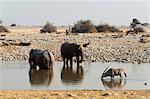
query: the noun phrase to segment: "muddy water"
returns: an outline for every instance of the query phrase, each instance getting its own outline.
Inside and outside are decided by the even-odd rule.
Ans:
[[[16,61],[14,62],[0,62],[0,89],[49,89],[54,90],[75,89],[150,89],[150,64],[133,64],[113,63],[97,63],[99,62],[93,63],[82,63],[80,67],[77,69],[75,65],[73,69],[69,68],[62,68],[62,62],[59,62],[55,63],[54,68],[51,70],[39,70],[41,71],[30,70],[29,65],[27,61]],[[127,74],[127,78],[125,79],[121,79],[118,77],[111,81],[109,77],[104,80],[103,82],[100,78],[100,77],[107,66],[114,67],[123,67]]]

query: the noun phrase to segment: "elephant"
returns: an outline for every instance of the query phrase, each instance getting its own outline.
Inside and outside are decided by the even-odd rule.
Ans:
[[[55,59],[52,53],[47,51],[47,50],[32,49],[31,50],[29,54],[29,60],[30,68],[38,69],[37,68],[38,65],[39,67],[39,69],[48,69],[52,67],[54,63]]]
[[[74,65],[73,64],[73,57],[76,57],[77,61],[77,66],[79,66],[79,63],[82,63],[84,54],[83,51],[83,47],[88,47],[86,46],[90,44],[89,43],[81,45],[74,43],[72,43],[66,42],[62,44],[61,47],[61,54],[63,61],[65,67],[65,63],[68,67],[68,60],[70,60],[70,66]]]
[[[30,68],[29,73],[29,80],[32,86],[33,85],[50,85],[51,82],[53,77],[53,69],[52,68],[47,70],[47,69],[36,70],[32,68]]]
[[[101,79],[102,82],[104,87],[107,89],[107,88],[112,89],[121,89],[125,86],[126,82],[126,79],[120,78],[116,79],[108,79],[110,80],[105,79]]]
[[[65,84],[77,84],[81,82],[82,82],[82,81],[84,77],[84,71],[82,66],[78,66],[75,70],[72,70],[74,69],[69,66],[65,67],[63,67],[61,71],[61,81]]]

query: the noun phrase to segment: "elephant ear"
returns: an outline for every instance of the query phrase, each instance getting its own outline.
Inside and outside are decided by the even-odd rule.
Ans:
[[[31,56],[35,50],[36,49],[31,49],[29,55]]]
[[[46,49],[43,54],[44,57],[48,60],[50,60],[50,56],[48,51]]]
[[[73,43],[74,50],[75,49],[77,50],[80,49],[80,45]]]

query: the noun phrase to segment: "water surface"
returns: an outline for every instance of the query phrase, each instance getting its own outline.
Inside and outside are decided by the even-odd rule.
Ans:
[[[52,70],[39,70],[41,71],[30,70],[29,62],[25,61],[16,61],[14,62],[0,62],[0,89],[49,89],[53,90],[82,89],[150,89],[150,64],[134,64],[114,63],[101,63],[97,62],[93,63],[82,63],[80,67],[77,70],[76,64],[72,69],[68,67],[69,68],[63,68],[63,63],[61,62],[56,62]],[[111,81],[109,77],[102,81],[100,77],[107,66],[114,67],[119,67],[124,68],[124,69],[127,74],[127,78],[125,79],[121,79],[118,77]]]

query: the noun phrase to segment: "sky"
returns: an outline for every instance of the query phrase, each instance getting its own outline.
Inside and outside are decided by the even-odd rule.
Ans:
[[[0,0],[0,20],[2,20],[4,24],[9,25],[13,23],[14,23],[18,25],[43,25],[48,21],[52,23],[54,23],[54,25],[72,25],[79,20],[85,20],[90,19],[93,23],[97,25],[103,23],[107,23],[113,25],[129,25],[132,21],[133,17],[138,19],[143,23],[147,22],[150,23],[150,1],[148,0],[132,0],[134,1],[128,0],[119,0],[121,1],[115,0],[104,0],[106,1],[100,0],[93,0],[95,1],[89,0],[76,0],[78,1],[72,0],[65,0],[67,1],[62,0],[58,0],[54,1],[50,0],[43,1],[39,0]]]

